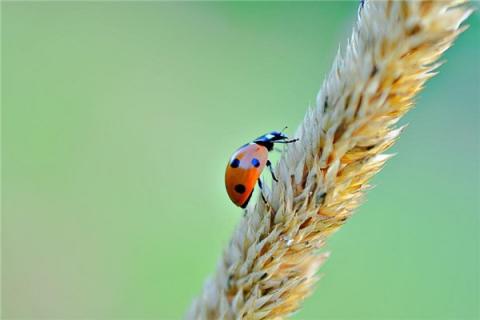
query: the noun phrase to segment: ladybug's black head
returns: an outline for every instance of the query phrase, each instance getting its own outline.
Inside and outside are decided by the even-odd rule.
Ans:
[[[296,141],[299,139],[296,139],[288,140],[288,137],[282,132],[274,131],[272,131],[259,137],[253,141],[255,143],[266,147],[269,151],[273,150],[274,143],[291,143]]]

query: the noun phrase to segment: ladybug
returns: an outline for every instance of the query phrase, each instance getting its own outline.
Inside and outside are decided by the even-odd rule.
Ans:
[[[232,202],[236,205],[242,208],[246,207],[253,193],[256,182],[262,190],[262,184],[260,176],[266,165],[269,169],[274,181],[278,181],[273,172],[271,163],[268,159],[268,153],[273,150],[275,143],[281,143],[286,144],[298,141],[298,139],[289,139],[286,135],[281,132],[276,131],[272,131],[257,138],[251,142],[244,145],[235,151],[231,157],[227,165],[225,175],[225,184],[227,192]],[[262,193],[262,199],[266,201]]]

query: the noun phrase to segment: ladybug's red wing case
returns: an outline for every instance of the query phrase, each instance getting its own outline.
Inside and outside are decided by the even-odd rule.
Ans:
[[[247,205],[259,177],[265,166],[268,159],[268,150],[263,146],[253,143],[244,146],[237,150],[231,157],[226,169],[225,178],[225,183],[228,194],[230,198],[236,205],[244,208]]]
[[[256,183],[259,176],[255,169],[250,169],[236,168],[235,173],[227,172],[225,177],[225,181],[227,192],[232,202],[238,206],[243,208],[247,205],[253,191]]]

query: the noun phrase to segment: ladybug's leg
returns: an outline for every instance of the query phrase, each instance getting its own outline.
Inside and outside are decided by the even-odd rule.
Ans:
[[[277,182],[278,182],[278,180],[275,175],[273,171],[272,165],[270,161],[271,160],[267,160],[266,165],[268,167],[274,181]]]
[[[263,193],[263,184],[260,178],[258,180],[258,184],[259,186],[262,199],[265,202],[263,203],[267,203],[267,201]]]
[[[284,140],[274,141],[274,143],[278,143],[285,144],[293,143],[299,141],[299,139],[297,138],[289,140]]]

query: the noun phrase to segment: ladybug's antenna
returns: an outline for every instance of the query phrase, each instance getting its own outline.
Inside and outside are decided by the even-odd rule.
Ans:
[[[289,126],[285,126],[281,131],[283,133],[288,127]]]

